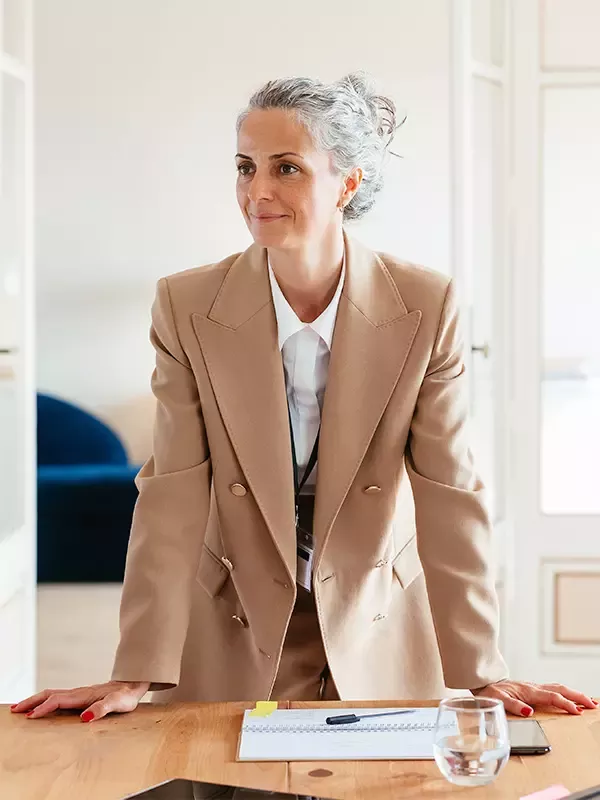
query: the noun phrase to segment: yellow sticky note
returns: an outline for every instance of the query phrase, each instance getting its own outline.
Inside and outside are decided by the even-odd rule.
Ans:
[[[255,708],[250,712],[250,716],[259,717],[266,717],[270,715],[273,711],[277,709],[278,705],[276,701],[258,701]]]

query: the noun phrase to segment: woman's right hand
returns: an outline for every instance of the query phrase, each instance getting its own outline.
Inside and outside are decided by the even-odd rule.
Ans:
[[[59,709],[84,709],[81,718],[85,723],[101,718],[112,712],[123,713],[133,711],[137,706],[150,687],[150,682],[133,682],[111,681],[106,683],[66,690],[51,690],[47,689],[10,707],[13,713],[25,713],[29,719],[41,718]]]

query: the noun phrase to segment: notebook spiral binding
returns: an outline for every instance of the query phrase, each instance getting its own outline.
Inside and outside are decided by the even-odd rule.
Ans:
[[[435,731],[435,724],[419,723],[382,723],[365,725],[355,724],[332,726],[300,725],[271,725],[251,726],[246,724],[242,725],[242,731],[249,731],[253,734],[258,733],[264,733],[279,734],[283,733],[302,734],[339,734],[357,732],[374,732],[429,731]]]

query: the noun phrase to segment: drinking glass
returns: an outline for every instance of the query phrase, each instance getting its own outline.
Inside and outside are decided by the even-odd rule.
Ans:
[[[459,786],[479,786],[491,783],[505,766],[510,754],[510,744],[508,728],[503,702],[494,698],[462,697],[445,699],[439,705],[435,730],[434,753],[437,766],[448,781]]]

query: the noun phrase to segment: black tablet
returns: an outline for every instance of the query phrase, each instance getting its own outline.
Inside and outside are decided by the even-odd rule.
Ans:
[[[122,800],[131,800],[135,798],[139,800],[287,800],[293,799],[300,800],[326,800],[324,798],[242,787],[239,787],[180,779],[169,781],[126,797]]]
[[[547,739],[541,726],[537,720],[509,720],[508,724],[510,741],[511,747],[510,751],[511,755],[531,755],[544,754],[550,752],[551,748],[550,744]]]

